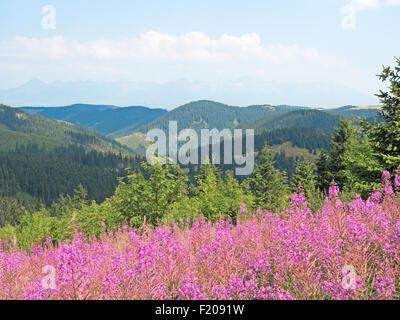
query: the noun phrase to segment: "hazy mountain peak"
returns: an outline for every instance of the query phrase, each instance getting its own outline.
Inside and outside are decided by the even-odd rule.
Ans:
[[[141,105],[150,107],[157,106],[172,109],[189,101],[223,101],[229,105],[244,106],[256,103],[260,105],[266,101],[274,105],[281,105],[285,104],[321,107],[331,107],[348,104],[363,105],[371,105],[376,103],[375,98],[344,86],[324,82],[316,83],[283,83],[250,79],[238,81],[191,81],[182,79],[163,83],[122,81],[114,82],[88,81],[59,81],[46,83],[34,77],[22,86],[6,90],[0,90],[0,102],[15,106],[31,105],[40,106],[68,105],[77,103],[109,105]]]
[[[40,86],[44,86],[47,84],[39,79],[39,78],[34,77],[32,78],[21,86],[17,88],[28,88]]]

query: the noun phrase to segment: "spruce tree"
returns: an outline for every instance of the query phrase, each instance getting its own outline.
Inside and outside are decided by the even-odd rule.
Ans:
[[[361,123],[364,131],[370,139],[374,150],[378,155],[382,164],[389,170],[394,172],[400,163],[400,58],[395,58],[397,64],[394,68],[388,67],[383,67],[382,73],[378,75],[379,79],[383,82],[389,82],[388,91],[385,92],[381,90],[377,97],[378,97],[383,108],[377,113],[384,122],[370,124],[364,119]]]
[[[317,185],[317,186],[322,192],[326,193],[329,187],[331,180],[330,181],[331,178],[329,170],[329,159],[328,154],[324,151],[326,150],[322,150],[316,160]]]
[[[304,189],[304,191],[307,198],[315,191],[316,185],[316,178],[313,164],[308,160],[303,157],[297,161],[296,166],[295,173],[292,178],[292,183],[293,191],[296,191],[299,184],[301,184]]]
[[[235,220],[239,211],[240,205],[244,198],[248,199],[244,189],[235,178],[232,171],[225,172],[225,177],[222,177],[220,170],[213,164],[206,164],[201,166],[200,173],[195,177],[196,183],[192,190],[194,196],[192,200],[195,205],[206,217],[210,218],[214,221],[219,218],[220,214],[224,217],[229,216]]]
[[[250,183],[255,199],[255,204],[260,208],[276,212],[283,210],[286,207],[288,198],[289,191],[287,183],[287,178],[285,173],[280,171],[274,167],[274,161],[267,145],[264,151],[261,155],[258,164],[257,164],[252,177]]]
[[[328,177],[333,179],[342,187],[348,184],[346,172],[346,158],[348,154],[357,144],[360,138],[357,129],[352,120],[341,118],[338,127],[336,128],[332,138],[331,149],[329,156],[329,165],[328,167],[329,173]]]
[[[297,162],[295,173],[292,179],[293,191],[297,191],[299,183],[302,186],[310,209],[315,212],[321,209],[325,199],[324,193],[317,188],[317,178],[315,170],[315,165],[310,161],[306,159],[302,158]]]

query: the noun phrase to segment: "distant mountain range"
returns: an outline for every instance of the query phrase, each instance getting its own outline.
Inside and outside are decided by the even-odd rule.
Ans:
[[[18,87],[0,91],[0,103],[15,106],[56,106],[72,104],[76,102],[101,105],[105,104],[112,105],[139,105],[155,107],[161,106],[169,110],[176,106],[191,101],[206,99],[216,101],[223,101],[228,104],[244,106],[253,103],[288,104],[321,107],[331,107],[348,104],[368,105],[377,103],[376,97],[358,91],[333,82],[291,83],[283,83],[272,81],[262,81],[249,78],[227,81],[199,81],[179,80],[162,83],[121,81],[115,82],[87,81],[58,81],[47,83],[35,78]]]

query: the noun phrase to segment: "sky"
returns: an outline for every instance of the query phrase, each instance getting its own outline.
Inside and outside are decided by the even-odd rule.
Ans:
[[[15,0],[0,2],[0,90],[18,87],[34,77],[46,82],[62,81],[106,81],[169,82],[183,79],[191,81],[216,81],[220,83],[245,79],[293,84],[320,83],[333,83],[356,90],[371,97],[371,104],[377,101],[374,95],[381,85],[376,76],[384,65],[394,65],[394,56],[400,56],[400,42],[397,37],[400,26],[400,0],[220,0],[216,1],[166,0],[58,1]]]

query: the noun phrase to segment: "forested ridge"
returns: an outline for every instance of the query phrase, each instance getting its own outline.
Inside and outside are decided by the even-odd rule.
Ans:
[[[135,169],[140,168],[140,163],[145,159],[138,157],[129,157],[115,154],[110,152],[104,153],[94,150],[88,151],[80,146],[72,145],[54,148],[51,152],[37,145],[33,144],[26,146],[17,146],[17,150],[10,152],[0,152],[0,196],[20,198],[31,197],[40,200],[49,205],[61,195],[71,195],[81,185],[87,190],[89,199],[101,202],[113,193],[117,185],[117,178],[126,175],[125,168],[129,167]]]
[[[49,120],[38,115],[28,113],[0,104],[0,196],[37,203],[41,201],[48,206],[61,195],[73,195],[74,191],[81,185],[87,190],[89,198],[100,202],[113,193],[118,181],[118,177],[125,175],[127,167],[137,168],[143,158],[133,155],[129,149],[115,141],[87,128],[77,126],[61,121]]]
[[[75,143],[84,145],[90,148],[97,148],[98,150],[107,151],[130,153],[130,151],[127,147],[123,146],[114,140],[106,137],[88,128],[74,125],[64,121],[50,120],[35,114],[31,114],[21,110],[3,105],[0,105],[0,127],[2,138],[6,141],[8,132],[14,137],[18,135],[19,139],[14,142],[24,143],[28,141],[32,135],[36,137],[43,137],[45,144],[47,139],[52,139],[59,144],[66,143]],[[9,143],[8,150],[16,146]]]
[[[227,128],[233,129],[237,127],[240,123],[244,123],[254,121],[263,117],[267,117],[278,114],[283,114],[288,111],[297,109],[300,107],[261,105],[257,105],[246,107],[229,106],[221,103],[206,100],[202,100],[186,104],[177,108],[148,124],[139,128],[138,131],[142,132],[146,132],[152,128],[158,128],[164,130],[168,130],[169,125],[169,121],[176,121],[178,124],[178,128],[191,128],[199,131],[202,129],[211,129],[215,128],[221,130]]]

